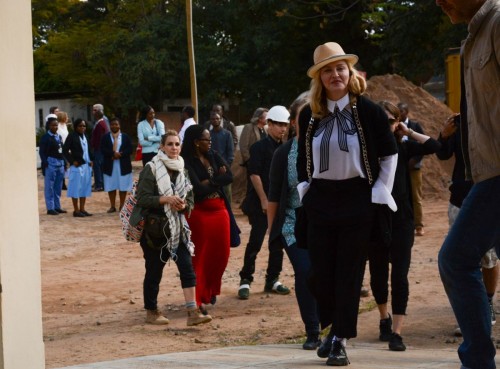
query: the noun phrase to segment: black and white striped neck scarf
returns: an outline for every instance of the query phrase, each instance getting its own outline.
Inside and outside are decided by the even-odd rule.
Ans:
[[[330,148],[329,150],[331,136],[336,122],[337,122],[338,138],[338,142],[340,150],[345,152],[349,152],[347,141],[347,135],[353,135],[357,133],[357,129],[354,123],[351,112],[347,108],[348,104],[341,112],[336,103],[334,111],[321,120],[313,137],[319,137],[324,131],[320,146],[320,165],[319,172],[321,173],[329,169],[329,156]]]

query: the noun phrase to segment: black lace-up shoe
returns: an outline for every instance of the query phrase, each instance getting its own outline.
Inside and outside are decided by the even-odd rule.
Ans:
[[[328,356],[328,358],[326,364],[328,366],[346,366],[350,364],[344,346],[339,341],[335,340],[332,343],[332,348]]]
[[[306,341],[303,344],[303,349],[306,350],[315,350],[320,346],[321,342],[321,341],[318,334],[308,334],[307,337]]]
[[[398,334],[393,332],[389,341],[389,349],[392,351],[404,351],[406,350],[406,346],[404,345],[402,337]]]

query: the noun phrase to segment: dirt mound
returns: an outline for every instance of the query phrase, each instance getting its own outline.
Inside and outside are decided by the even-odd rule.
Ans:
[[[393,103],[406,102],[409,106],[409,115],[410,119],[418,121],[424,129],[424,132],[434,138],[437,138],[442,126],[449,115],[453,113],[447,106],[423,89],[417,86],[398,75],[384,75],[371,77],[368,82],[368,87],[365,95],[374,101],[387,100]],[[448,188],[454,161],[450,160],[445,162],[440,161],[435,155],[428,155],[423,162],[423,188],[424,196],[431,198],[434,197],[447,198],[448,194]]]

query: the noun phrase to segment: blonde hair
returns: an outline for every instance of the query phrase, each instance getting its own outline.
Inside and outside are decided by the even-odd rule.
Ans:
[[[165,133],[165,134],[162,135],[161,140],[161,145],[165,145],[166,141],[169,136],[172,136],[179,137],[179,135],[177,131],[172,129],[168,129]]]
[[[313,76],[310,85],[310,104],[313,118],[320,119],[328,115],[326,92],[321,81],[320,73],[321,69]],[[349,61],[344,60],[348,67],[350,74],[348,85],[348,89],[349,93],[355,96],[362,95],[366,90],[367,84],[365,78],[359,74],[359,73]]]
[[[59,111],[56,115],[57,115],[57,121],[60,122],[67,122],[68,120],[68,115],[67,113],[63,111]]]

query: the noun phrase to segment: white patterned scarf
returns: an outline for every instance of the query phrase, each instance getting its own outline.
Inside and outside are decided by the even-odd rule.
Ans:
[[[171,159],[164,153],[160,150],[149,164],[154,175],[158,186],[160,196],[169,196],[176,195],[185,200],[188,193],[193,187],[188,178],[184,173],[184,160],[180,156],[176,159]],[[191,231],[183,213],[172,210],[168,204],[164,204],[164,211],[169,221],[170,233],[171,236],[162,248],[166,247],[175,262],[177,257],[176,252],[179,245],[179,241],[182,241],[187,248],[191,255],[194,255],[194,245],[191,240]],[[170,176],[167,169],[178,172],[174,185],[171,182]]]

